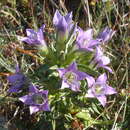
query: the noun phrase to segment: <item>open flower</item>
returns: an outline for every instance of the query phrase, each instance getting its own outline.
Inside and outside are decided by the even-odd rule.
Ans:
[[[97,38],[98,39],[102,42],[104,43],[109,41],[109,39],[110,41],[112,37],[115,33],[116,32],[111,29],[107,27],[103,30],[104,31],[100,33]]]
[[[47,50],[47,46],[45,40],[44,41],[44,36],[43,32],[45,27],[45,25],[43,25],[37,30],[39,31],[36,31],[32,29],[26,29],[27,37],[20,38],[20,40],[29,44],[30,45],[41,46],[38,48],[42,48],[43,50]]]
[[[94,48],[100,43],[99,40],[94,40],[93,37],[93,30],[91,29],[86,30],[88,31],[83,31],[79,26],[78,31],[78,35],[76,41],[76,43],[79,49],[89,51],[93,51]]]
[[[8,76],[7,79],[9,82],[9,83],[11,86],[8,92],[12,93],[19,92],[25,87],[27,83],[27,79],[25,75],[21,73],[18,67],[17,66],[15,74]]]
[[[69,68],[63,69],[62,68],[58,69],[58,70],[60,78],[62,78],[62,84],[61,89],[68,88],[69,88],[73,91],[80,91],[80,82],[78,81],[85,79],[87,74],[83,72],[78,71],[77,69],[77,65],[74,61],[72,64],[67,67]]]
[[[30,114],[37,113],[35,112],[42,111],[50,111],[50,108],[48,102],[48,90],[38,90],[36,86],[32,85],[30,85],[29,88],[29,94],[19,98],[19,100],[23,102],[24,104],[29,105],[30,110]]]
[[[107,84],[107,77],[105,73],[101,75],[97,78],[96,82],[94,78],[90,76],[90,77],[87,76],[86,78],[88,82],[88,88],[89,86],[88,92],[86,96],[86,97],[93,98],[97,98],[102,105],[103,106],[105,106],[107,101],[106,100],[106,95],[110,95],[118,93],[116,91],[116,90]]]
[[[107,66],[110,62],[110,61],[109,57],[108,57],[104,55],[101,47],[100,46],[96,47],[96,52],[94,57],[94,61],[93,59],[92,63],[95,63],[97,68],[103,67],[101,68],[107,69],[111,74],[113,72],[111,68]]]

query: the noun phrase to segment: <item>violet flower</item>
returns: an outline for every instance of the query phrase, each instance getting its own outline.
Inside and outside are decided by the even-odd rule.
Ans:
[[[74,30],[74,26],[72,18],[72,12],[71,12],[64,16],[63,17],[57,9],[56,11],[53,18],[53,23],[58,33],[58,39],[60,42],[66,40],[68,37],[70,33],[72,33],[73,30],[74,32],[73,28]]]
[[[79,26],[78,31],[78,35],[76,41],[76,43],[79,49],[89,51],[93,51],[93,49],[101,42],[98,40],[94,40],[93,37],[93,30],[91,29],[86,30],[88,31],[83,31]]]
[[[107,84],[107,77],[105,73],[103,74],[98,77],[96,81],[95,80],[94,78],[90,76],[91,77],[86,77],[86,78],[88,82],[88,88],[89,86],[88,92],[86,96],[86,97],[93,98],[97,98],[100,103],[101,103],[103,107],[105,106],[107,101],[106,96],[106,95],[110,95],[118,93],[116,91],[116,90]]]
[[[111,68],[107,66],[110,62],[110,61],[109,57],[108,57],[104,55],[102,50],[101,47],[97,46],[99,47],[96,47],[96,51],[94,61],[93,59],[92,63],[96,64],[96,67],[99,68],[101,67],[107,70],[111,73],[113,73],[112,69]]]
[[[45,26],[46,25],[42,25],[38,30],[39,31],[36,31],[32,29],[26,29],[27,37],[24,37],[20,39],[21,41],[25,42],[30,45],[40,46],[39,47],[39,49],[47,50],[47,46],[45,41],[44,38],[44,34],[43,33]]]
[[[50,108],[48,102],[48,90],[38,90],[36,86],[32,85],[30,85],[29,88],[29,94],[19,98],[19,100],[23,102],[24,104],[29,105],[30,113],[31,114],[35,113],[39,111],[50,111]]]
[[[66,68],[67,69],[61,69],[63,68],[58,69],[59,75],[61,79],[62,77],[62,84],[61,89],[68,88],[69,88],[73,91],[80,91],[80,82],[78,81],[85,79],[87,74],[83,72],[78,71],[77,69],[77,65],[74,61],[73,63]]]
[[[99,41],[104,43],[110,41],[108,40],[112,40],[111,39],[115,33],[116,32],[111,29],[107,27],[103,30],[104,31],[100,33],[97,38]]]
[[[19,92],[25,87],[27,83],[27,79],[25,75],[21,73],[18,67],[17,66],[15,74],[8,76],[7,79],[8,80],[10,85],[11,85],[11,89],[10,87],[8,92],[11,93],[15,93]]]

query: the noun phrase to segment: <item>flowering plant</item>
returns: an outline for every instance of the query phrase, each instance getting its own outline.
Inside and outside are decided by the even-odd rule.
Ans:
[[[92,100],[90,104],[95,104],[102,107],[109,105],[106,99],[106,95],[111,95],[117,93],[115,89],[107,84],[107,77],[106,73],[100,73],[103,71],[107,71],[112,73],[112,69],[107,65],[110,64],[110,58],[105,55],[104,47],[101,47],[111,39],[115,32],[107,27],[96,37],[94,34],[93,29],[89,28],[89,29],[85,31],[80,28],[72,19],[72,12],[68,13],[69,14],[63,16],[57,9],[53,18],[53,24],[56,31],[49,35],[53,35],[52,39],[47,41],[46,40],[47,35],[45,35],[45,24],[36,31],[32,29],[26,29],[27,36],[19,39],[23,44],[25,43],[32,46],[35,46],[38,52],[37,55],[39,62],[40,62],[38,67],[36,67],[32,74],[25,74],[20,71],[20,69],[10,76],[8,76],[9,85],[9,93],[12,97],[13,94],[17,95],[19,101],[29,108],[31,115],[38,113],[43,113],[47,114],[50,113],[52,120],[58,116],[63,118],[63,115],[68,114],[76,113],[75,117],[79,117],[85,109],[85,115],[90,114],[87,110],[87,105],[92,98],[96,98],[100,101],[98,103],[97,100]],[[72,114],[70,118],[68,115],[69,120],[73,119],[72,118]],[[49,110],[51,112],[45,112]]]

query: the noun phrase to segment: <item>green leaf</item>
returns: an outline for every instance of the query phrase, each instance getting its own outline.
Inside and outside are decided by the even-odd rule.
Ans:
[[[92,120],[91,115],[90,117],[89,111],[84,111],[77,113],[76,116],[77,117],[79,118],[87,121]]]

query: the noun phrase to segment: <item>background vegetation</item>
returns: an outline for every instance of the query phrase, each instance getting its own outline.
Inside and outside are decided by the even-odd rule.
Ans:
[[[130,53],[130,4],[129,0],[1,0],[0,3],[0,114],[1,118],[0,129],[4,129],[4,127],[14,130],[16,129],[21,130],[50,130],[54,129],[58,130],[62,130],[66,129],[71,130],[80,130],[84,129],[93,130],[130,130],[130,90],[129,85]],[[36,28],[40,27],[43,23],[46,24],[46,30],[48,33],[54,31],[52,24],[52,20],[54,13],[56,9],[60,10],[65,13],[73,11],[73,20],[79,23],[77,24],[85,29],[92,27],[95,31],[97,33],[103,28],[107,26],[111,27],[113,29],[117,31],[113,38],[110,42],[106,49],[107,55],[109,55],[112,61],[111,67],[113,68],[115,74],[108,74],[109,80],[111,85],[116,88],[119,94],[113,97],[112,104],[104,109],[93,105],[90,109],[89,104],[86,105],[86,109],[88,106],[88,113],[84,113],[77,115],[77,108],[69,112],[69,114],[59,115],[58,112],[53,113],[47,113],[47,117],[46,115],[37,116],[39,115],[29,115],[28,109],[23,112],[23,107],[21,103],[17,101],[8,96],[7,92],[8,88],[8,83],[6,79],[7,76],[14,72],[14,63],[19,62],[21,65],[22,70],[26,70],[25,74],[37,67],[39,61],[35,57],[37,52],[32,48],[25,44],[21,44],[16,38],[17,35],[25,36],[25,28]],[[90,111],[92,117],[89,116]]]

